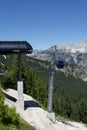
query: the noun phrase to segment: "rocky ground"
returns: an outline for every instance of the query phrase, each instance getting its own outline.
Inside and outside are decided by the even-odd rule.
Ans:
[[[55,120],[57,121],[53,122],[49,119],[47,115],[48,115],[48,112],[42,109],[32,97],[25,94],[24,95],[25,109],[24,111],[20,111],[20,109],[17,109],[17,112],[20,113],[21,117],[32,125],[36,127],[37,130],[87,130],[87,126],[86,128],[85,125],[80,123],[74,122],[64,122],[60,120]],[[17,91],[12,89],[5,89],[7,90],[3,90],[6,95],[7,99],[6,97],[5,104],[9,105],[9,107],[16,107],[16,108],[18,107],[17,102]]]

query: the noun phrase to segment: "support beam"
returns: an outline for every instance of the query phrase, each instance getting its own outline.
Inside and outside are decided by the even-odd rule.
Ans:
[[[18,93],[17,98],[17,103],[18,107],[17,108],[20,113],[19,114],[23,113],[21,114],[23,114],[24,110],[24,103],[23,90],[23,81],[18,81],[17,83],[17,87],[18,91],[17,89]]]
[[[18,81],[22,81],[22,77],[21,70],[22,66],[21,65],[21,54],[19,52],[18,57]]]
[[[48,98],[48,115],[47,115],[49,119],[53,121],[54,123],[56,119],[55,118],[55,113],[53,111],[53,99],[54,85],[54,62],[55,56],[56,55],[52,54],[51,65],[51,71],[49,85]]]
[[[17,95],[18,100],[17,98],[18,111],[20,111],[20,114],[23,113],[24,109],[24,103],[23,90],[23,84],[21,70],[21,54],[19,54],[18,57],[18,82],[17,82],[18,96]]]
[[[49,85],[48,98],[48,112],[51,112],[52,114],[53,110],[53,98],[54,84],[54,58],[55,58],[54,54],[52,54],[51,67],[51,71]]]

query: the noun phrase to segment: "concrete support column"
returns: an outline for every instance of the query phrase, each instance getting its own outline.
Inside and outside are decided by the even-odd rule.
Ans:
[[[17,89],[18,93],[17,94],[17,110],[21,116],[22,114],[23,116],[24,108],[24,103],[23,90],[23,84],[21,70],[21,54],[19,52],[18,59],[18,76]]]
[[[24,109],[24,103],[23,90],[23,81],[18,81],[17,84],[18,93],[17,94],[17,105],[19,107],[17,107],[20,115],[22,113],[23,115]]]
[[[56,121],[55,113],[53,112],[49,113],[48,111],[47,116],[54,124]]]

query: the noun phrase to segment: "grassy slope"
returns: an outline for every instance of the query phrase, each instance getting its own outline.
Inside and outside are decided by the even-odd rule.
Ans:
[[[2,122],[1,120],[0,122],[0,130],[36,130],[36,129],[25,121],[20,117],[19,118],[19,126],[16,126],[12,124],[7,125],[3,123]]]

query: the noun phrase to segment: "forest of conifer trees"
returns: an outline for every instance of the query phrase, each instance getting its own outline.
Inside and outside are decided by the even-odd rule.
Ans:
[[[80,122],[87,123],[87,82],[83,82],[81,79],[73,77],[72,75],[68,74],[67,76],[62,72],[59,70],[57,71],[55,71],[54,88],[54,105],[53,103],[54,112],[58,115],[60,115],[73,120]],[[41,105],[47,109],[48,97],[49,78],[50,76],[50,62],[38,60],[25,55],[26,56],[22,56],[22,78],[24,82],[24,93],[30,95],[36,99]],[[15,55],[11,56],[8,56],[7,61],[7,65],[8,71],[2,76],[0,76],[2,86],[6,88],[10,88],[17,89],[17,76],[18,78],[17,70],[18,72],[17,56]]]

